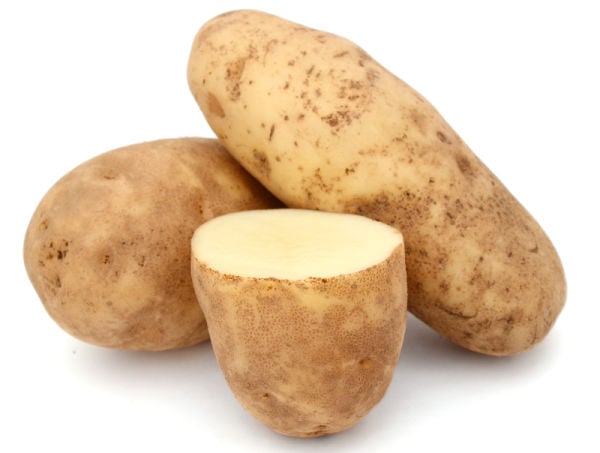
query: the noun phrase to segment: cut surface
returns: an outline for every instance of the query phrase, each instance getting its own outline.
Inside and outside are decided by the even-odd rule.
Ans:
[[[297,280],[313,277],[326,278],[360,271],[384,261],[403,240],[401,233],[396,229],[382,223],[357,215],[297,209],[271,209],[238,212],[215,218],[205,223],[196,230],[192,240],[192,253],[199,262],[220,273],[246,277]]]

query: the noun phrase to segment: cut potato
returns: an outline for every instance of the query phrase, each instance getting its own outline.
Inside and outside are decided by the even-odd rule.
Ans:
[[[237,399],[258,420],[278,432],[289,436],[310,437],[333,433],[349,428],[368,413],[383,396],[389,384],[398,360],[406,326],[406,281],[403,238],[399,230],[361,216],[294,209],[276,209],[232,213],[210,220],[197,229],[192,240],[192,271],[194,287],[207,321],[214,352],[227,381]]]
[[[208,339],[206,323],[195,297],[189,272],[189,242],[196,227],[208,219],[233,211],[274,207],[281,207],[281,203],[273,197],[231,158],[216,139],[181,138],[153,141],[129,146],[105,153],[82,164],[61,178],[45,195],[32,216],[24,242],[24,261],[30,279],[48,313],[64,330],[82,341],[105,347],[136,350],[164,350],[189,346]]]

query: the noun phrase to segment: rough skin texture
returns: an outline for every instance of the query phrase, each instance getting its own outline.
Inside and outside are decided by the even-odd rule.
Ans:
[[[164,350],[188,346],[208,339],[206,322],[195,298],[189,268],[189,242],[195,228],[212,217],[239,210],[279,207],[280,203],[267,192],[231,158],[216,140],[185,138],[144,143],[107,152],[80,165],[57,182],[43,198],[32,217],[25,237],[24,259],[29,278],[50,316],[67,332],[83,341],[105,347],[140,350]]]
[[[311,278],[297,281],[247,278],[221,274],[192,258],[192,271],[196,293],[207,318],[212,345],[220,367],[233,393],[245,409],[259,421],[281,434],[298,437],[314,437],[338,432],[351,427],[363,417],[381,400],[389,385],[398,360],[406,326],[406,280],[403,245],[401,243],[387,260],[360,272],[324,279]]]
[[[545,338],[565,303],[566,283],[562,265],[553,245],[534,219],[468,147],[427,100],[372,59],[367,53],[348,40],[256,11],[236,11],[217,17],[205,24],[195,38],[189,59],[188,78],[192,93],[214,131],[231,154],[268,189],[290,207],[346,212],[364,215],[389,224],[402,231],[406,242],[410,311],[450,340],[470,350],[493,355],[510,355],[528,350]]]

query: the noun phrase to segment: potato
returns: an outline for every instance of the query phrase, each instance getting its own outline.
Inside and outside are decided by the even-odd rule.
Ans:
[[[368,413],[382,398],[390,382],[398,360],[406,326],[406,278],[402,235],[395,229],[362,216],[295,209],[275,209],[233,213],[210,220],[197,229],[192,240],[192,271],[195,290],[206,318],[215,355],[227,381],[237,399],[255,418],[279,433],[299,437],[313,437],[337,432],[349,428]]]
[[[49,315],[67,332],[83,341],[105,347],[139,350],[164,350],[192,345],[208,338],[206,322],[195,298],[189,268],[189,242],[196,227],[210,218],[233,211],[282,206],[235,162],[214,139],[184,138],[143,143],[107,152],[80,165],[57,182],[42,199],[29,224],[24,243],[24,261],[30,279]]]
[[[366,52],[348,40],[257,11],[236,11],[213,18],[200,29],[193,43],[188,66],[189,86],[205,117],[229,152],[258,180],[289,207],[362,214],[401,229],[406,242],[409,310],[444,336],[470,350],[493,355],[512,355],[530,349],[545,337],[565,304],[566,286],[562,265],[553,244],[528,212],[478,158],[426,99],[371,58]]]

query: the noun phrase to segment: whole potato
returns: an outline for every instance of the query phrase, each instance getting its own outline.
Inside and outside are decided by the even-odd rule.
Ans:
[[[24,243],[24,261],[30,279],[49,315],[67,332],[83,341],[106,347],[139,350],[164,350],[192,345],[208,338],[206,322],[194,294],[189,267],[190,256],[189,242],[196,227],[213,217],[234,211],[281,206],[279,202],[258,184],[214,139],[183,138],[142,143],[107,152],[82,164],[61,178],[42,199],[29,224]]]
[[[545,337],[565,303],[566,285],[562,265],[554,247],[535,220],[469,148],[426,99],[371,58],[365,51],[346,39],[299,25],[259,11],[236,11],[216,17],[202,27],[194,40],[188,67],[188,79],[192,93],[214,131],[231,154],[270,191],[289,206],[361,214],[397,227],[403,232],[406,242],[409,310],[447,338],[468,349],[492,355],[510,355],[530,349]]]

